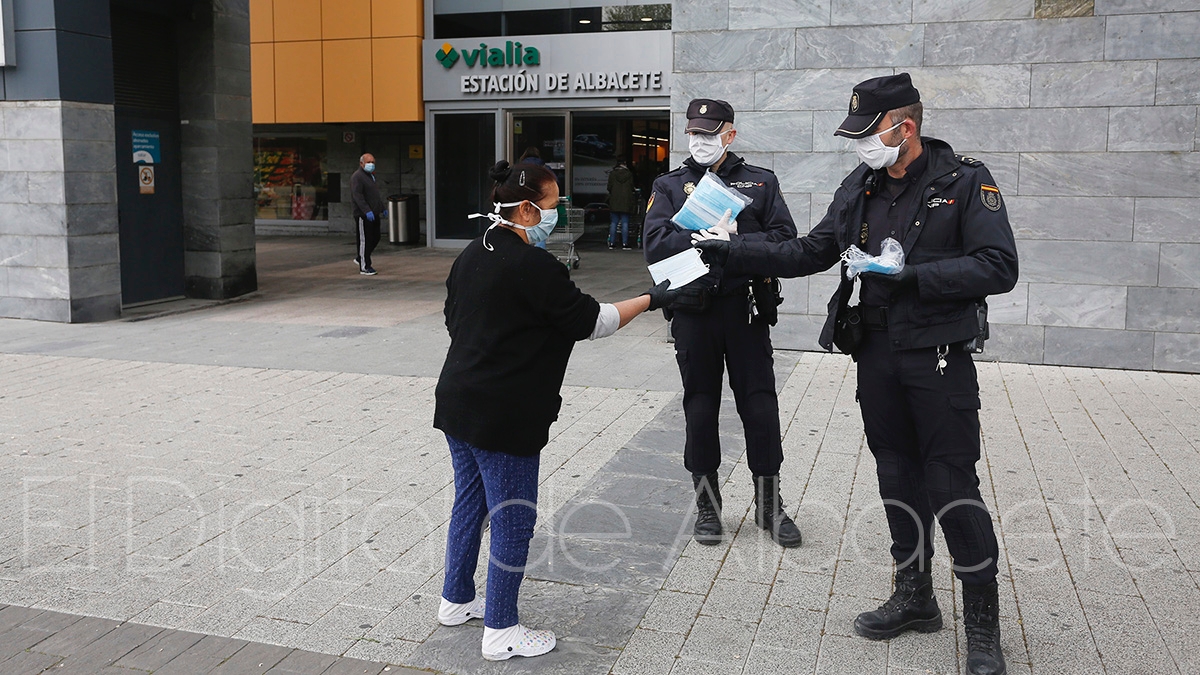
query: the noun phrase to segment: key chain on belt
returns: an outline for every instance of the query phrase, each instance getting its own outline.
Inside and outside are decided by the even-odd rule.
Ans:
[[[937,362],[936,369],[940,375],[944,375],[944,368],[948,365],[946,358],[949,350],[948,345],[937,346]]]

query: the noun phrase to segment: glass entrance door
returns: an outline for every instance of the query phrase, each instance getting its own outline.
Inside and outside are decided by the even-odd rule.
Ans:
[[[488,178],[488,169],[494,164],[496,149],[496,114],[490,111],[482,114],[434,114],[435,159],[433,183],[436,238],[440,240],[470,240],[480,235],[491,222],[484,219],[468,219],[468,215],[484,209],[490,196],[491,184]]]
[[[510,146],[513,163],[518,163],[522,161],[540,161],[555,174],[558,180],[561,195],[566,196],[570,194],[567,183],[570,172],[569,155],[566,140],[568,136],[568,117],[566,113],[534,113],[530,114],[514,112],[510,117],[511,141]]]

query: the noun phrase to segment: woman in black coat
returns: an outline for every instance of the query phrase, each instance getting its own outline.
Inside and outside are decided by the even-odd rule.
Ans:
[[[555,648],[553,632],[527,628],[518,622],[517,599],[536,519],[539,456],[561,406],[560,390],[574,342],[608,336],[642,312],[669,304],[677,294],[664,282],[640,296],[613,304],[601,304],[571,283],[567,268],[548,252],[531,245],[545,240],[556,223],[559,189],[553,172],[528,162],[512,166],[502,160],[491,169],[493,211],[485,216],[494,222],[482,236],[469,244],[454,263],[447,281],[446,324],[452,339],[436,390],[435,427],[446,433],[454,467],[456,495],[448,532],[444,588],[438,618],[446,626],[484,617],[483,657],[492,660],[541,655]],[[475,593],[474,577],[485,519],[490,516],[491,537],[486,600]]]

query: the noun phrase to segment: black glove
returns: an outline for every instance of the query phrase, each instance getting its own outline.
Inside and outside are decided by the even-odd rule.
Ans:
[[[671,283],[668,279],[650,288],[645,294],[649,296],[650,300],[648,311],[656,310],[667,306],[673,302],[678,294],[678,290],[668,290]]]
[[[907,288],[916,288],[918,284],[918,278],[916,268],[907,264],[897,274],[885,274],[874,272],[863,272],[861,275],[864,281],[868,280],[881,282],[889,288],[896,290]]]
[[[716,291],[720,277],[719,270],[712,270],[695,280],[670,292],[671,296],[666,308],[674,312],[702,312],[707,310]]]
[[[700,250],[703,259],[711,265],[724,266],[728,259],[730,248],[730,242],[725,240],[715,239],[707,239],[709,240],[694,241],[693,246]]]

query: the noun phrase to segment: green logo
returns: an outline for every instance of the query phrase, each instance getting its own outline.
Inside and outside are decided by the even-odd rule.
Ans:
[[[519,42],[506,41],[504,49],[498,48],[490,48],[486,43],[480,43],[477,49],[456,49],[449,43],[444,43],[435,54],[435,58],[447,69],[452,68],[462,58],[468,67],[474,67],[478,64],[482,68],[512,66],[520,67],[540,65],[540,52],[536,47],[524,46]]]
[[[436,58],[444,67],[448,69],[454,66],[459,59],[459,55],[449,43],[445,43],[440,50],[435,53]]]

